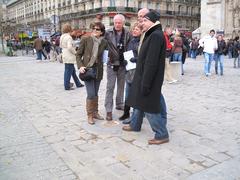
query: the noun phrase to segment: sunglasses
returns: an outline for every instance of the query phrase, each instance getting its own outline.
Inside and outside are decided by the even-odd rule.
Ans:
[[[102,30],[98,28],[93,28],[93,30],[100,31]]]

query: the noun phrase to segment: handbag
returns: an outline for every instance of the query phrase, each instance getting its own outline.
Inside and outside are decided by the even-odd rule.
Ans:
[[[86,68],[84,73],[79,73],[79,78],[83,81],[88,81],[96,79],[96,69],[92,67],[90,68]]]

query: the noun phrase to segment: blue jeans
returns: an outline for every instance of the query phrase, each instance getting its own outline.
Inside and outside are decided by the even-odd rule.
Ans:
[[[98,80],[92,80],[88,81],[85,81],[85,84],[87,92],[87,99],[93,99],[98,96],[99,86],[100,88],[100,82],[102,81]]]
[[[126,82],[125,91],[125,103],[127,101],[130,87],[131,87],[131,83]]]
[[[144,115],[145,115],[149,122],[152,129],[155,133],[155,139],[162,139],[167,138],[169,137],[167,127],[166,129],[167,119],[166,104],[164,98],[162,94],[161,93],[160,102],[161,106],[160,113],[149,113],[143,112],[139,110],[135,109],[131,118],[131,122],[130,124],[131,128],[135,131],[140,131]]]
[[[81,85],[80,81],[77,76],[76,73],[75,69],[74,64],[69,64],[65,63],[64,79],[64,84],[65,90],[69,90],[70,88],[70,80],[72,76],[73,78],[73,79],[77,87],[80,87]]]
[[[191,58],[196,59],[197,51],[197,50],[192,49],[191,52]]]
[[[174,53],[173,56],[173,61],[177,61],[182,62],[182,53]]]
[[[42,50],[37,50],[36,52],[37,56],[37,60],[42,60]]]
[[[240,54],[238,57],[234,58],[234,68],[238,67],[239,69],[240,67]],[[237,61],[237,66],[236,64]]]
[[[205,63],[204,68],[204,72],[207,76],[210,72],[211,66],[212,59],[213,61],[214,54],[212,54],[204,52]]]
[[[220,65],[220,74],[223,75],[223,67],[224,55],[217,54],[216,53],[214,57],[215,61],[215,73],[218,74],[218,62]]]

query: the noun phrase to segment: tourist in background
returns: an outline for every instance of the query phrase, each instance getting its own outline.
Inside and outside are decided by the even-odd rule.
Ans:
[[[73,85],[74,84],[70,83],[71,76],[72,77],[76,85],[76,87],[81,87],[83,86],[80,81],[76,74],[75,68],[74,65],[76,62],[76,51],[74,46],[73,45],[73,40],[70,34],[72,30],[71,26],[69,24],[65,24],[63,27],[63,34],[61,35],[60,42],[60,46],[62,49],[62,58],[64,65],[65,68],[64,73],[64,86],[65,90],[73,90]]]

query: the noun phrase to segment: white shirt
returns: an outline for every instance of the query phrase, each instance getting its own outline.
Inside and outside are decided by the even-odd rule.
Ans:
[[[214,37],[210,37],[212,36],[208,35],[199,40],[199,45],[204,48],[203,51],[204,52],[211,54],[214,54],[214,51],[218,48],[217,39]]]

